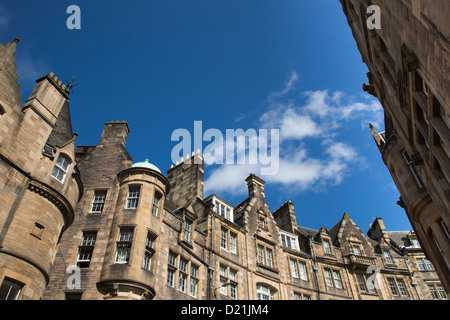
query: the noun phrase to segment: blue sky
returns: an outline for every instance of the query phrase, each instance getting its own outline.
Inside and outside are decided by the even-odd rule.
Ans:
[[[215,128],[225,133],[226,129],[280,129],[280,169],[277,175],[262,177],[266,182],[266,199],[272,211],[289,199],[295,204],[298,223],[302,226],[318,229],[323,225],[329,230],[347,211],[364,233],[376,216],[382,216],[388,230],[411,230],[405,212],[396,204],[399,195],[371,137],[368,122],[374,123],[379,131],[383,131],[382,110],[377,100],[362,91],[367,72],[338,1],[269,0],[265,1],[248,0],[88,1],[41,1],[17,0],[0,2],[0,42],[7,43],[17,37],[20,41],[16,55],[23,101],[27,98],[34,86],[34,80],[52,71],[62,80],[70,80],[75,73],[77,85],[70,101],[73,126],[79,145],[94,145],[98,143],[105,121],[127,120],[131,130],[126,147],[136,163],[147,158],[165,173],[172,163],[171,152],[177,142],[171,141],[173,131],[182,127],[193,133],[195,121],[202,121],[203,129]],[[213,192],[235,205],[247,197],[245,179],[253,168],[243,165],[206,165],[205,170],[205,197]],[[81,8],[81,30],[68,30],[66,8],[74,3]]]

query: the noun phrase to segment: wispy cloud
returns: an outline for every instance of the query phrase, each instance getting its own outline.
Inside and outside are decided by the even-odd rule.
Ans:
[[[19,51],[16,62],[17,68],[17,73],[19,76],[19,78],[25,82],[33,83],[33,81],[46,74],[49,73],[49,65],[44,61],[40,59],[32,57],[26,53]]]
[[[299,95],[294,87],[300,76],[293,70],[286,81],[283,89],[269,94],[267,100],[267,109],[261,114],[255,126],[261,128],[271,128],[280,130],[280,147],[279,170],[275,175],[260,176],[267,182],[283,188],[300,191],[309,190],[325,190],[329,187],[341,184],[355,169],[364,167],[364,158],[350,142],[341,141],[340,131],[352,122],[359,121],[366,131],[369,122],[380,124],[383,118],[383,111],[378,101],[364,97],[356,98],[341,92],[330,92],[326,90],[322,90],[303,92]],[[212,168],[211,173],[205,182],[205,190],[209,192],[235,194],[242,194],[246,191],[245,178],[251,173],[259,174],[260,165],[242,165],[222,165]],[[299,103],[300,97],[304,97],[303,102]],[[290,96],[295,92],[294,99]]]
[[[11,15],[8,11],[4,5],[0,4],[0,29],[3,28],[7,27],[10,24],[12,16]]]

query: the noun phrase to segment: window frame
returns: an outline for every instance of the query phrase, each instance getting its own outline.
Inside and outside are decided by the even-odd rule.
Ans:
[[[155,253],[154,245],[156,240],[156,238],[150,231],[149,233],[148,231],[145,245],[145,249],[144,253],[143,262],[142,268],[146,270],[151,271],[152,265],[152,259]]]
[[[331,241],[328,239],[322,239],[324,251],[324,253],[329,255],[333,255],[333,251],[331,247]]]
[[[116,252],[114,262],[114,264],[122,265],[126,264],[130,264],[132,250],[134,235],[134,227],[125,226],[119,228],[119,234],[116,243]],[[118,254],[123,252],[127,253],[126,254],[126,258],[123,262],[121,259],[123,258]],[[128,236],[126,238],[122,238],[123,233],[128,233]],[[131,232],[131,239],[129,239],[129,235]]]
[[[303,261],[293,257],[289,257],[289,264],[291,272],[291,277],[297,279],[304,281],[309,281],[308,270],[308,266],[307,268],[306,262]],[[297,274],[295,276],[294,272],[295,273]]]
[[[52,170],[51,177],[62,184],[64,184],[67,174],[68,173],[72,163],[72,161],[68,155],[61,153],[60,153],[54,165]],[[62,172],[63,173],[61,178],[62,179],[58,178],[60,172]],[[62,167],[62,164],[63,164],[66,163],[66,168]],[[58,163],[60,159],[63,159],[62,163]],[[56,176],[55,174],[56,171]]]
[[[6,291],[8,291],[3,300],[7,301],[8,300],[20,300],[21,295],[25,286],[25,284],[21,283],[21,282],[9,277],[5,276],[2,281],[0,288],[3,291],[5,287],[9,289]],[[15,286],[14,290],[18,291],[14,293],[14,295],[13,299],[10,299],[10,295],[12,290],[14,286]]]
[[[344,289],[340,270],[332,268],[327,267],[323,267],[323,272],[326,286],[330,288],[343,289]]]
[[[238,233],[233,231],[225,226],[221,225],[220,238],[220,248],[229,252],[237,255],[238,253]]]
[[[107,192],[108,194],[107,190],[94,190],[94,195],[93,200],[91,206],[90,213],[102,213],[106,202]],[[104,194],[104,198],[99,198],[103,201],[98,201],[99,197],[98,199],[97,194]],[[94,212],[94,206],[101,206],[101,209],[99,210],[95,210]]]
[[[130,185],[129,184],[128,189],[127,197],[125,205],[125,209],[135,210],[138,209],[141,192],[141,186],[139,185]],[[133,206],[130,205],[134,203],[136,204]],[[134,189],[134,191],[131,190]]]
[[[386,264],[393,265],[395,264],[394,260],[390,252],[388,251],[390,250],[382,250],[383,252],[383,260]]]
[[[81,268],[89,268],[91,263],[96,241],[97,241],[97,236],[98,232],[96,231],[84,231],[82,235],[82,238],[79,246],[78,247],[78,251],[76,265]],[[84,258],[85,259],[80,259],[81,254]]]
[[[257,243],[257,263],[259,266],[269,268],[273,270],[276,269],[276,260],[275,251],[273,247],[261,243]]]
[[[260,301],[269,300],[274,300],[274,296],[276,292],[269,286],[265,284],[259,283],[257,283],[256,286],[257,286],[256,290],[257,296],[257,300],[262,300]],[[267,299],[264,298],[268,297],[267,298]]]
[[[237,299],[238,293],[237,289],[238,283],[238,270],[232,268],[223,264],[219,264],[219,290],[220,294],[228,297],[232,299]],[[225,286],[228,282],[229,286]]]
[[[152,203],[152,207],[151,212],[153,216],[157,217],[159,216],[160,202],[161,204],[162,195],[158,192],[155,191],[154,195],[153,196]]]
[[[282,247],[287,248],[291,250],[295,250],[297,251],[299,250],[298,237],[293,235],[287,234],[283,232],[280,232],[280,237],[281,245]]]
[[[195,298],[198,298],[200,279],[199,273],[200,269],[199,265],[193,263],[188,259],[176,252],[169,250],[167,264],[166,285],[172,288],[177,290],[177,291]]]
[[[387,277],[388,286],[393,297],[410,297],[410,295],[406,286],[405,280],[401,278],[389,277],[388,279]],[[398,284],[401,283],[401,285]]]
[[[183,240],[189,242],[191,242],[192,228],[193,223],[191,220],[187,219],[185,219],[183,223]]]

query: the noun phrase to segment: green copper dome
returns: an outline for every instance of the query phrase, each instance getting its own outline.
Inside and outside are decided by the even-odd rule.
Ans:
[[[133,168],[139,167],[142,168],[146,168],[154,170],[160,173],[162,172],[154,165],[150,163],[148,159],[146,159],[145,162],[138,162],[132,165]]]

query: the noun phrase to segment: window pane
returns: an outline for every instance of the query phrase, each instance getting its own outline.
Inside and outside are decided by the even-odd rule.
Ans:
[[[336,288],[342,288],[342,285],[339,272],[334,270],[333,269],[333,274]]]
[[[384,253],[384,255],[386,263],[391,264],[393,263],[393,261],[391,257],[389,252],[387,251],[382,252]]]
[[[328,240],[324,240],[323,243],[324,245],[325,253],[331,254],[331,250],[329,241]]]
[[[426,269],[423,259],[417,259],[417,262],[420,270],[425,271]]]
[[[434,285],[430,285],[428,286],[434,300],[435,299],[439,299],[439,296]]]
[[[226,267],[222,266],[220,266],[219,273],[220,271],[220,276],[225,277],[227,277],[227,271]]]
[[[331,271],[329,269],[325,269],[324,271],[325,273],[325,277],[327,285],[327,286],[332,287],[333,287],[332,277],[331,275]]]
[[[231,281],[237,281],[237,272],[233,270],[230,269],[229,272],[229,277]]]
[[[221,247],[225,249],[227,249],[227,230],[223,229],[221,229]]]
[[[263,264],[264,264],[264,248],[262,246],[258,246],[258,263]]]
[[[434,270],[434,268],[432,264],[429,260],[425,259],[423,260],[425,260],[425,264],[426,264],[428,270]]]
[[[91,212],[102,212],[104,205],[106,197],[106,191],[96,191],[94,195],[93,204],[92,202]]]
[[[402,279],[398,279],[397,281],[398,287],[400,291],[401,296],[408,296],[408,295],[404,281]]]
[[[179,276],[179,280],[178,289],[182,292],[186,292],[186,287],[187,275],[183,273],[180,273]]]
[[[302,262],[299,262],[300,271],[300,275],[302,280],[308,281],[306,266],[306,264]]]
[[[297,278],[298,278],[298,273],[297,264],[296,260],[290,259],[290,261],[292,277]]]
[[[237,296],[236,285],[232,283],[229,287],[230,287],[230,297],[234,299],[236,299]]]
[[[22,284],[11,279],[5,277],[2,284],[0,288],[0,300],[18,300],[19,297],[23,286]]]
[[[391,279],[388,279],[389,286],[391,290],[391,292],[394,296],[398,296],[399,294],[397,288],[396,283],[394,279],[390,278]]]
[[[230,250],[232,253],[236,253],[237,252],[236,245],[237,236],[234,234],[230,233]]]
[[[186,272],[187,272],[187,268],[188,262],[185,260],[181,258],[180,259],[180,263],[179,267],[181,271]]]
[[[272,267],[273,267],[273,263],[272,250],[267,248],[266,249],[266,256],[267,266]]]
[[[169,253],[168,263],[173,266],[176,266],[176,255],[175,255],[171,253]]]
[[[116,261],[115,262],[119,264],[124,264],[128,263],[129,259],[130,251],[130,247],[127,245],[118,244],[117,247]]]
[[[66,175],[69,164],[68,160],[64,156],[60,155],[57,160],[52,172],[52,177],[53,177],[58,180],[58,181],[63,182],[65,175]]]
[[[363,276],[358,274],[357,277],[359,287],[362,292],[366,292],[366,287],[365,280]]]
[[[197,278],[198,278],[198,267],[196,266],[191,265],[191,276]]]
[[[174,270],[170,268],[168,268],[167,273],[167,277],[166,284],[172,287],[174,286]]]
[[[126,208],[131,209],[136,209],[138,204],[139,196],[140,192],[140,188],[138,187],[131,187],[130,186],[127,200],[127,204]]]
[[[161,196],[155,193],[153,200],[152,213],[154,216],[158,216],[159,209],[159,205]]]
[[[133,238],[133,230],[120,230],[119,241],[120,242],[131,242]]]
[[[191,278],[190,283],[190,295],[194,297],[197,297],[198,287],[198,280],[194,279]]]
[[[447,299],[447,296],[445,291],[442,285],[436,285],[438,291],[442,299]]]
[[[143,268],[147,270],[150,270],[151,268],[151,260],[153,255],[154,254],[147,250],[146,249],[144,256]]]

